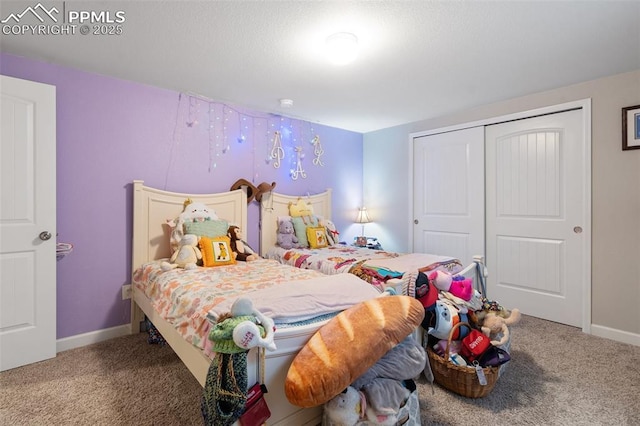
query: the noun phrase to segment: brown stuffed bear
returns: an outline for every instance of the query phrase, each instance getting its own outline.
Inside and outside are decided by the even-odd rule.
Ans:
[[[230,243],[231,249],[234,254],[237,261],[252,261],[258,259],[259,257],[242,239],[242,234],[240,228],[233,225],[228,228],[228,235],[230,239]]]
[[[484,315],[481,328],[482,332],[491,339],[491,344],[495,346],[503,345],[507,343],[510,335],[508,326],[510,326],[518,322],[521,317],[519,309],[514,308],[508,317],[503,317],[492,311]]]

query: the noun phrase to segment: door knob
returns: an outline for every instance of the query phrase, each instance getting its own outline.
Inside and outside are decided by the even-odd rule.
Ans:
[[[39,238],[44,241],[46,241],[50,239],[52,235],[51,234],[51,233],[47,231],[44,231],[39,234]]]
[[[418,225],[417,224],[420,222],[416,219],[414,219],[414,224]]]
[[[578,234],[582,233],[583,230],[582,227],[578,226],[575,226],[573,229],[574,233]]]

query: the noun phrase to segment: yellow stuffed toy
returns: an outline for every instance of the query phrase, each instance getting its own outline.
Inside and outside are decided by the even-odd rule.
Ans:
[[[173,254],[170,259],[169,262],[165,261],[161,263],[161,268],[166,271],[176,268],[183,268],[188,270],[197,268],[197,263],[199,259],[202,259],[202,254],[198,246],[198,236],[191,234],[185,234],[180,241],[178,248]]]

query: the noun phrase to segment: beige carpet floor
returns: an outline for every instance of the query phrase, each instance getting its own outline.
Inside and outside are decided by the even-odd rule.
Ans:
[[[512,328],[512,360],[491,394],[481,399],[463,398],[420,379],[418,385],[423,425],[640,425],[640,348],[583,334],[579,329],[524,316],[522,321]],[[0,373],[0,425],[202,425],[199,403],[202,389],[170,348],[147,344],[145,334],[122,337],[61,353],[53,359]]]

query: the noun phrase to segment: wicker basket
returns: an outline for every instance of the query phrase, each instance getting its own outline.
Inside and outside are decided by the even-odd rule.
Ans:
[[[475,368],[455,365],[449,359],[449,349],[454,331],[460,326],[465,325],[469,327],[469,323],[461,322],[454,325],[450,332],[445,351],[444,357],[440,356],[427,344],[427,352],[434,377],[435,382],[445,388],[453,392],[468,398],[480,398],[489,394],[495,386],[499,376],[499,368],[495,367],[486,367],[482,369],[486,378],[487,385],[480,385]]]

